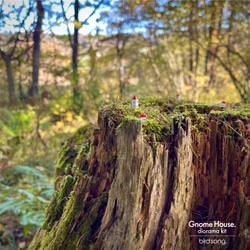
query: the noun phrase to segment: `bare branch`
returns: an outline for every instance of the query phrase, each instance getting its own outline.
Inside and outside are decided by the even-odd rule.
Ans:
[[[0,49],[0,54],[3,59],[5,59],[7,55],[6,54],[5,52]]]
[[[13,60],[17,60],[25,54],[33,47],[34,47],[34,44],[32,44],[32,45],[28,47],[21,53],[19,55],[12,58],[10,59]]]
[[[63,12],[63,15],[67,26],[68,36],[70,43],[70,44],[73,50],[73,45],[72,38],[70,34],[69,26],[68,23],[68,19],[67,19],[65,11],[63,5],[63,1],[61,0],[60,3],[61,3],[61,7]]]
[[[82,24],[86,23],[90,17],[94,15],[98,8],[100,7],[104,0],[101,0],[95,7],[91,14],[82,22]]]
[[[233,54],[237,55],[247,68],[249,74],[250,70],[250,64],[248,63],[247,62],[240,53],[235,51],[229,48],[231,47],[228,45],[220,45],[217,47],[222,47],[220,46],[225,47],[226,47],[229,52]]]
[[[14,45],[10,53],[9,54],[10,57],[12,57],[15,52],[17,45],[17,44],[19,40],[19,34],[21,33],[21,29],[22,29],[26,20],[30,14],[30,13],[32,9],[30,6],[29,8],[24,19],[22,21],[19,27],[19,31],[17,32]],[[18,14],[18,16],[20,16],[21,10],[21,8]]]
[[[245,102],[246,100],[247,92],[244,85],[239,81],[237,79],[230,68],[228,67],[218,55],[219,54],[215,53],[210,52],[220,63],[225,70],[227,71],[231,78],[237,90],[240,95],[242,100]],[[207,51],[207,48],[202,45],[201,43],[194,39],[191,39],[195,42],[203,49]],[[242,91],[243,89],[243,93],[242,95]]]
[[[19,40],[18,35],[19,37],[19,33],[17,33],[15,40],[14,46],[13,47],[9,55],[11,57],[12,57],[16,49],[17,45],[17,44]]]

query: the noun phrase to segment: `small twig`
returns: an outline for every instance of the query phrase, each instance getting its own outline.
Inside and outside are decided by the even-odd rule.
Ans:
[[[149,192],[149,188],[146,183],[144,179],[143,178],[143,183],[146,187]]]
[[[227,222],[229,218],[233,212],[233,211],[235,207],[236,202],[235,201],[231,211],[229,213],[226,219],[226,223]]]
[[[68,36],[70,44],[70,45],[72,48],[73,50],[73,45],[72,38],[70,32],[68,23],[68,19],[67,19],[65,11],[63,5],[63,1],[61,0],[60,2],[63,14],[63,16],[65,20],[67,26]]]
[[[76,247],[77,249],[79,247],[80,243],[84,236],[84,234],[83,234],[78,241]]]
[[[229,127],[236,133],[241,137],[246,144],[246,147],[249,149],[248,143],[249,144],[246,138],[242,137],[244,136],[238,132],[232,127],[227,123],[225,122],[228,127]],[[244,149],[245,148],[241,149],[244,150]]]
[[[243,138],[243,136],[239,133],[227,123],[225,124],[229,127],[236,133]]]
[[[40,140],[44,147],[47,148],[47,146],[41,135],[39,131],[40,127],[40,123],[39,118],[40,118],[39,109],[37,112],[37,122],[36,126],[37,124],[36,128],[36,132],[37,136]]]
[[[203,162],[202,161],[196,153],[192,145],[190,143],[190,147],[192,152],[196,157],[199,162],[200,162],[202,167],[203,167]]]

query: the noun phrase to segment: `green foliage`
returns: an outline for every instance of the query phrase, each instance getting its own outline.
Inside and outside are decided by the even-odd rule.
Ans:
[[[86,124],[82,117],[82,112],[77,113],[72,108],[71,94],[67,89],[62,91],[58,98],[49,101],[45,106],[40,100],[36,100],[35,106],[23,105],[19,105],[12,109],[8,107],[0,109],[0,163],[1,175],[0,188],[1,192],[0,197],[0,223],[3,223],[2,218],[7,217],[9,221],[13,220],[9,215],[14,212],[20,220],[19,223],[21,224],[25,234],[32,231],[43,224],[45,217],[44,211],[53,193],[53,186],[47,176],[52,176],[54,171],[54,163],[59,147],[64,140],[81,125]],[[75,139],[81,141],[81,134],[82,130],[79,130],[79,136]]]
[[[22,109],[10,111],[4,108],[1,110],[0,129],[2,129],[11,139],[16,141],[16,143],[20,143],[26,134],[29,133],[34,130],[35,125],[34,122],[36,115],[32,108],[28,107],[28,109],[26,110],[22,110]]]
[[[159,123],[155,120],[151,119],[147,119],[147,120],[144,124],[144,129],[145,129],[152,132],[157,134],[160,133],[161,127],[160,129]]]
[[[44,211],[45,207],[49,204],[49,200],[53,193],[53,185],[48,181],[47,177],[38,170],[27,166],[18,165],[11,168],[13,175],[18,175],[19,177],[18,183],[14,186],[9,186],[4,183],[5,179],[0,182],[0,188],[2,191],[0,194],[0,215],[2,215],[8,211],[13,211],[15,214],[20,216],[20,222],[26,229],[26,234],[30,226],[41,226],[44,221],[45,217]]]

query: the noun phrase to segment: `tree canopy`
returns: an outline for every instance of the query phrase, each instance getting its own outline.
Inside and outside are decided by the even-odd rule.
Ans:
[[[77,93],[91,92],[95,97],[94,89],[101,90],[98,98],[115,97],[119,95],[126,97],[134,92],[145,93],[153,93],[162,95],[180,93],[187,98],[211,102],[216,99],[239,100],[245,102],[249,101],[250,59],[249,38],[250,34],[249,13],[250,5],[248,1],[234,1],[224,0],[220,1],[212,0],[177,0],[169,1],[149,0],[127,1],[123,0],[109,1],[81,1],[75,0],[67,3],[59,1],[43,1],[44,17],[41,29],[43,35],[41,42],[46,46],[46,37],[56,37],[59,41],[63,37],[52,33],[63,28],[65,35],[65,51],[71,47],[71,66],[66,78],[71,82],[73,96],[81,98]],[[12,62],[7,65],[8,81],[2,82],[2,86],[9,86],[9,95],[12,100],[16,98],[13,92],[16,87],[17,72],[10,71],[19,64],[12,59],[26,60],[25,50],[35,44],[27,40],[28,34],[30,38],[37,28],[39,14],[35,9],[40,1],[25,1],[20,5],[6,1],[1,10],[1,27],[9,26],[12,31],[2,42],[0,47],[2,60],[6,62],[6,58],[11,58]],[[79,33],[92,23],[94,17],[97,22],[95,32],[79,42]],[[35,53],[32,57],[41,62],[39,71],[44,71],[42,60],[46,57],[47,49],[42,49],[40,61]],[[64,56],[64,52],[60,50],[54,55],[54,59]],[[50,77],[56,77],[56,72],[61,70],[57,67]],[[43,85],[42,79],[37,79],[37,86]],[[22,49],[22,53],[17,54],[16,48]],[[29,46],[23,46],[24,39]],[[0,74],[6,74],[4,68]],[[31,89],[30,82],[26,88]],[[24,64],[29,65],[29,59]],[[80,101],[77,105],[83,105]],[[209,92],[209,95],[203,94]]]

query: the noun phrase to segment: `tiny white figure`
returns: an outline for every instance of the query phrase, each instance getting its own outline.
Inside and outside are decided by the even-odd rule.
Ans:
[[[226,106],[226,102],[225,101],[221,101],[220,106],[225,108]]]
[[[132,99],[132,108],[138,108],[139,106],[139,101],[137,97],[135,95]]]
[[[180,95],[178,93],[176,96],[176,101],[180,100]]]
[[[93,118],[92,120],[92,124],[95,124],[95,120]]]
[[[142,114],[141,117],[142,122],[145,122],[146,120],[146,114]]]

